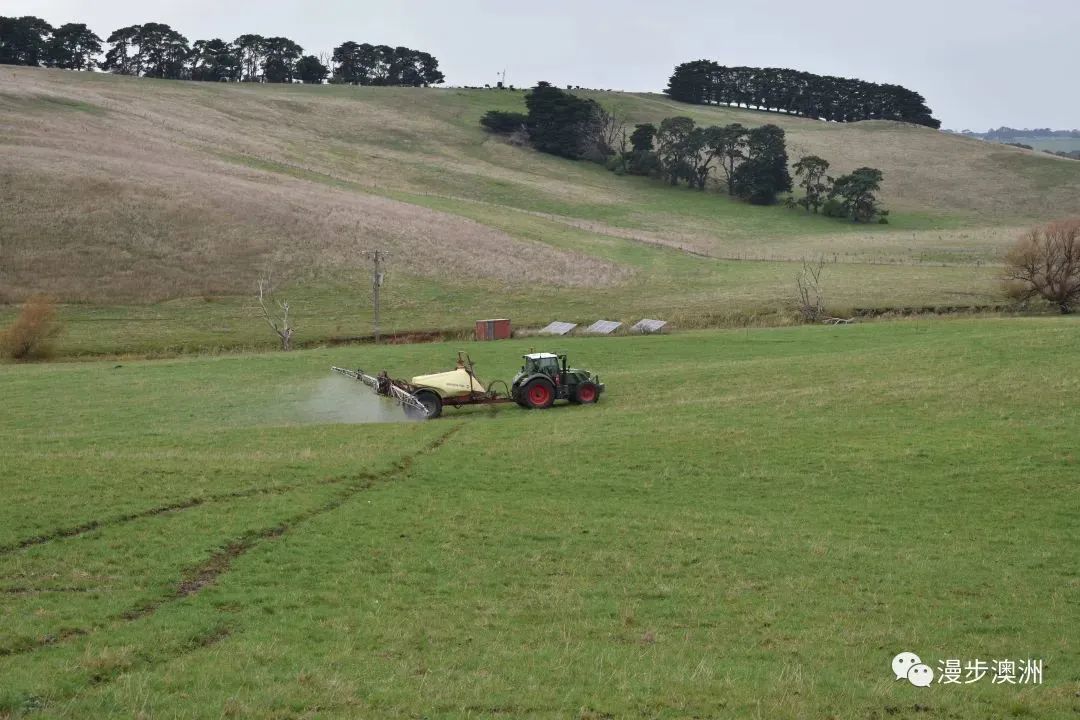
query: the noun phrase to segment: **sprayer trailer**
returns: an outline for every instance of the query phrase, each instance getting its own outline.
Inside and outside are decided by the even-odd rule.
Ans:
[[[439,417],[446,406],[489,405],[513,402],[527,409],[547,409],[558,399],[577,404],[591,404],[598,401],[605,387],[596,375],[586,370],[568,367],[567,356],[551,353],[531,353],[523,356],[524,364],[508,386],[504,381],[496,380],[486,385],[476,376],[473,363],[468,354],[459,351],[456,367],[446,372],[417,376],[408,381],[393,379],[384,371],[373,377],[362,370],[352,370],[336,367],[331,369],[365,384],[379,395],[397,402],[409,417],[415,419],[433,419]]]

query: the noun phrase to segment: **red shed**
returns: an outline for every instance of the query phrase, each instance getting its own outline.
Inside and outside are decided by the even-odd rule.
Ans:
[[[496,340],[509,339],[511,336],[511,324],[509,319],[489,319],[485,320],[476,321],[475,328],[475,339],[479,341],[488,340]]]

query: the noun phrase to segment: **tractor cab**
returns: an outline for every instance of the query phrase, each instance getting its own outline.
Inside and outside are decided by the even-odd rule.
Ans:
[[[549,353],[531,353],[523,356],[525,363],[521,371],[525,375],[543,374],[555,381],[566,368],[566,356]]]

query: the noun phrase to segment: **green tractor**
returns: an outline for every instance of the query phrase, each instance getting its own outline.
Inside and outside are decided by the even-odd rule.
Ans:
[[[532,409],[545,409],[551,407],[556,400],[564,400],[578,404],[591,404],[597,402],[605,387],[596,375],[586,370],[568,367],[567,356],[550,353],[531,353],[523,356],[525,363],[512,381],[510,391],[511,398],[522,407]]]
[[[525,363],[513,380],[507,393],[505,381],[495,381],[486,385],[476,377],[472,361],[467,353],[459,352],[455,370],[413,377],[409,380],[392,379],[385,370],[373,376],[361,370],[332,367],[333,371],[361,382],[377,394],[395,400],[410,418],[421,420],[438,418],[446,405],[456,408],[472,405],[489,405],[514,402],[525,408],[540,409],[551,407],[555,400],[565,400],[577,404],[595,404],[605,388],[599,377],[588,371],[568,367],[567,356],[548,353],[532,353],[524,355]],[[505,389],[501,394],[496,388],[500,385]]]

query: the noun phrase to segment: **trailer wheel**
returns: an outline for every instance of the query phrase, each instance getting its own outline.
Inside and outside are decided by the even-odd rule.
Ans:
[[[425,408],[426,412],[422,414],[420,410],[414,407],[406,405],[405,410],[407,417],[414,420],[435,419],[441,416],[442,408],[442,403],[441,399],[437,393],[427,390],[423,390],[415,393],[415,397]]]
[[[586,381],[578,385],[575,390],[573,398],[574,402],[580,404],[592,404],[597,402],[599,397],[599,390],[595,383]]]
[[[545,378],[536,378],[524,385],[523,392],[524,397],[527,407],[534,409],[545,409],[551,407],[555,399],[555,389],[553,383]]]

